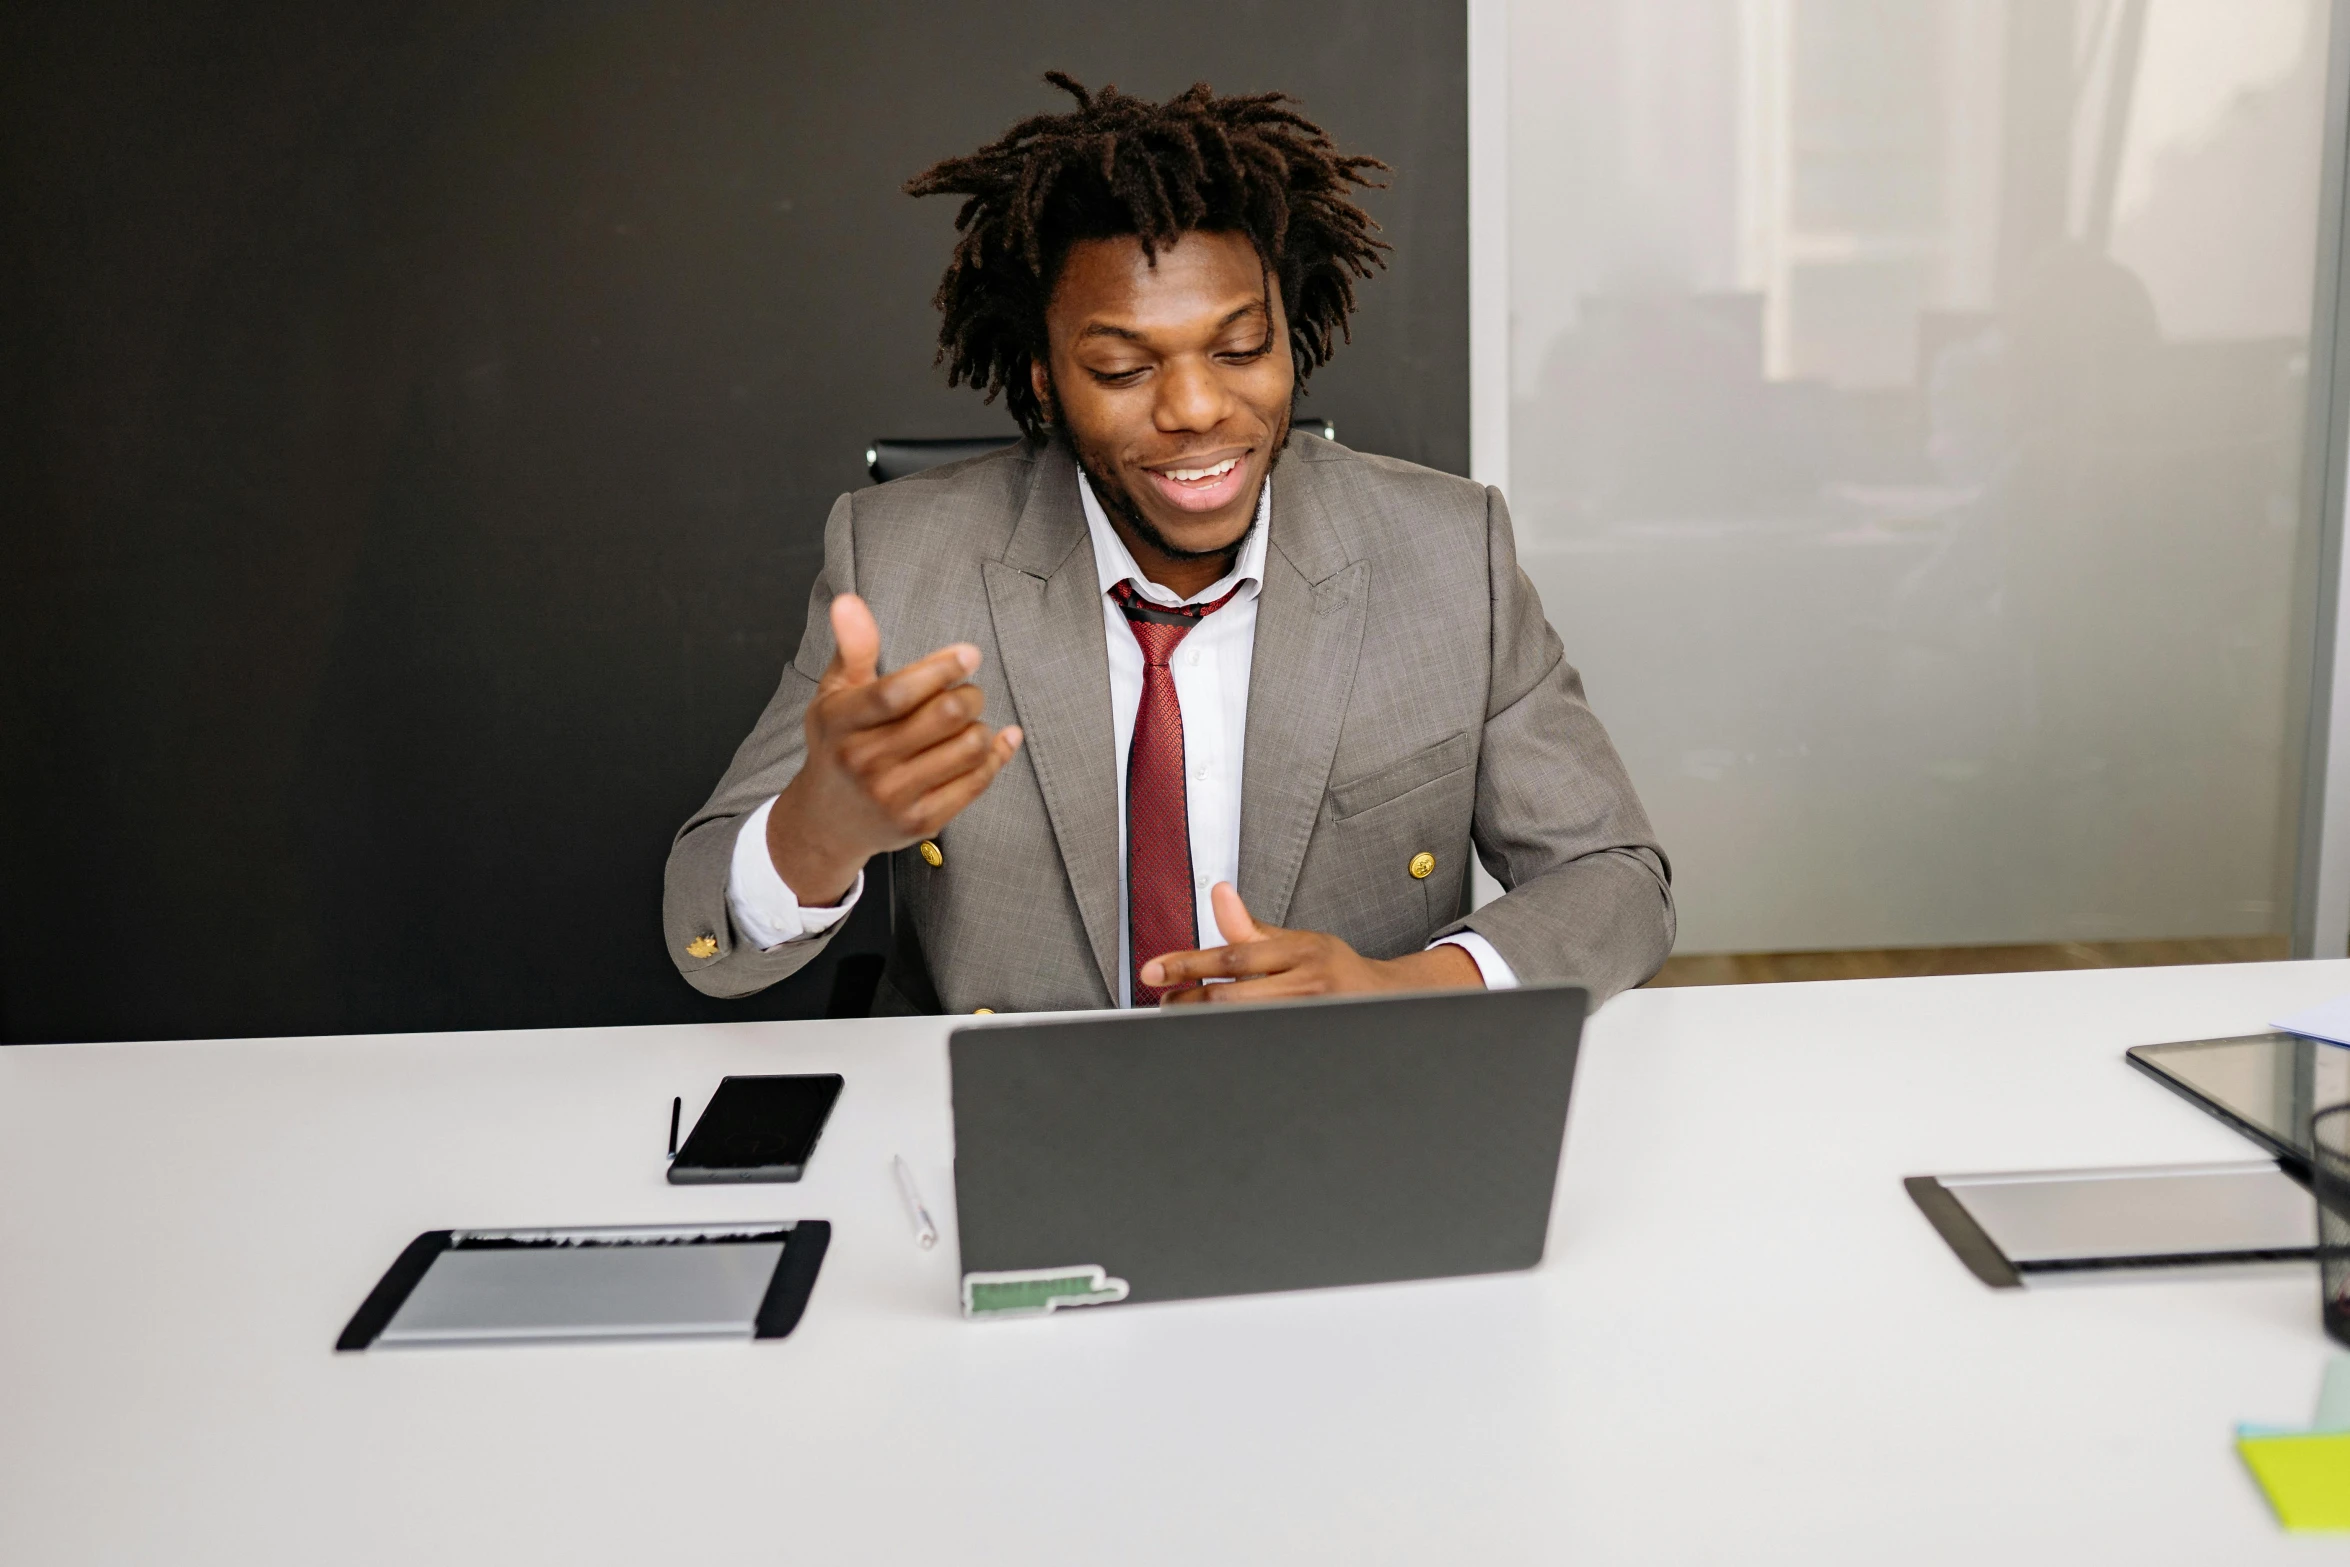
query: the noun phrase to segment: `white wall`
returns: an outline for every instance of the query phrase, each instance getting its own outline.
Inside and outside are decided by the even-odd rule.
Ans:
[[[2151,0],[2134,40],[2123,0],[1488,0],[1482,56],[1506,81],[1506,212],[1472,232],[1506,242],[1506,369],[1480,373],[1481,408],[1506,383],[1508,487],[1530,571],[1675,858],[1685,951],[2204,936],[2282,931],[2287,921],[2286,665],[2323,97],[2324,9],[2305,0]]]

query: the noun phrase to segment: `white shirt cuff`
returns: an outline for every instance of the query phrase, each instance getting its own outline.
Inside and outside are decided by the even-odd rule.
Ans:
[[[776,870],[766,844],[766,826],[775,797],[771,797],[746,818],[737,835],[731,859],[727,898],[736,931],[743,939],[763,951],[826,933],[842,920],[862,896],[863,872],[837,907],[804,908]]]
[[[1455,945],[1467,952],[1476,965],[1488,990],[1514,989],[1520,984],[1512,967],[1484,936],[1472,930],[1460,932],[1440,938],[1430,945]]]

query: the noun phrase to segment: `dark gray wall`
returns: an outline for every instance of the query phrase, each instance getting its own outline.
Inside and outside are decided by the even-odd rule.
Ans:
[[[1307,405],[1359,447],[1466,470],[1465,24],[1458,0],[1191,3],[395,4],[179,3],[11,9],[0,25],[0,423],[7,564],[0,579],[0,1039],[27,1041],[636,1022],[821,1013],[830,964],[748,1004],[707,1003],[676,979],[658,938],[659,873],[670,832],[707,791],[797,642],[829,502],[859,482],[867,436],[983,433],[1009,424],[934,372],[931,293],[950,244],[952,207],[897,194],[909,174],[1062,100],[1036,80],[1048,66],[1155,96],[1205,77],[1221,91],[1290,89],[1344,144],[1395,164],[1394,187],[1369,201],[1397,251]]]

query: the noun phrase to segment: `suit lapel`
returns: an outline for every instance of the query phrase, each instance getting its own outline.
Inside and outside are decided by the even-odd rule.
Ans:
[[[1045,451],[1003,559],[983,562],[983,575],[1004,674],[1024,736],[1023,747],[1039,783],[1065,868],[1109,997],[1119,994],[1118,953],[1117,776],[1103,612],[1072,460],[1056,445]]]
[[[1302,862],[1322,805],[1358,664],[1368,597],[1368,563],[1348,559],[1332,514],[1327,481],[1294,452],[1276,482],[1252,661],[1242,786],[1239,893],[1255,918],[1277,925],[1285,923]]]

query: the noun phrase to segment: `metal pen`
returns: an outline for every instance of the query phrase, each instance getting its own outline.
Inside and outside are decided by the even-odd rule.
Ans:
[[[938,1238],[936,1226],[923,1202],[910,1166],[902,1155],[893,1155],[895,1179],[913,1225],[918,1245],[926,1251],[934,1246]]]

